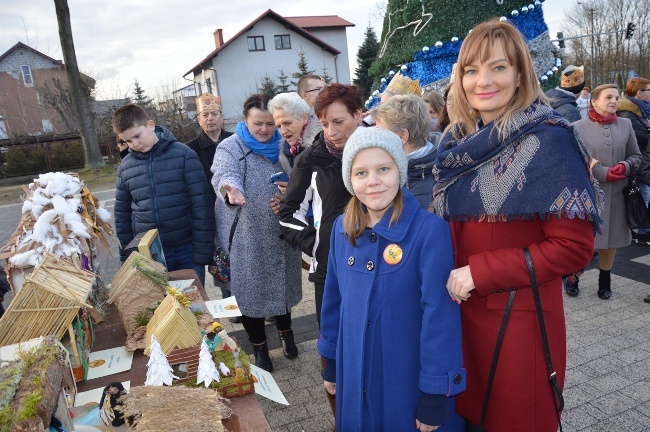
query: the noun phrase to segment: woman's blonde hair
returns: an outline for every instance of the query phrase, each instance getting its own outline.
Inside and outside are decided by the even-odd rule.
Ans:
[[[466,66],[476,63],[483,63],[491,57],[493,48],[496,43],[500,43],[508,61],[519,74],[519,82],[513,98],[508,102],[502,115],[494,121],[500,139],[506,139],[508,127],[515,113],[522,112],[535,101],[547,103],[547,99],[540,86],[526,42],[520,32],[510,23],[496,19],[478,24],[466,37],[461,47],[458,58],[455,81],[451,84],[454,97],[454,104],[450,107],[455,120],[452,126],[459,125],[452,129],[457,139],[476,132],[476,125],[479,118],[479,113],[469,103],[463,87],[463,80]]]
[[[368,214],[360,200],[355,196],[353,196],[346,207],[343,220],[343,229],[345,234],[353,246],[356,246],[356,240],[361,237],[368,226],[370,220]],[[398,192],[394,198],[391,205],[394,209],[389,222],[389,226],[399,220],[403,210],[403,194],[401,188],[398,188]]]

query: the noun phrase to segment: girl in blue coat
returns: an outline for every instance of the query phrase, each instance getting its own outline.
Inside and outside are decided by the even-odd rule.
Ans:
[[[445,286],[447,277],[454,265],[450,232],[447,223],[438,217],[421,209],[416,199],[404,186],[407,176],[407,162],[399,137],[391,132],[377,128],[359,128],[349,139],[343,154],[343,177],[346,187],[353,196],[343,215],[337,219],[332,233],[321,319],[321,333],[317,348],[326,361],[323,377],[326,390],[336,396],[336,429],[342,431],[404,431],[416,429],[422,431],[463,431],[464,425],[454,408],[454,396],[465,389],[465,373],[462,362],[460,311],[458,305],[449,299]]]

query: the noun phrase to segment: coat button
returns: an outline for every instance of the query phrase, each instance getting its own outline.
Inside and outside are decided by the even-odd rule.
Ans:
[[[366,266],[368,271],[372,271],[374,268],[374,263],[372,261],[368,261]]]
[[[363,394],[366,394],[367,390],[366,388],[363,388]]]
[[[604,129],[609,129],[609,125],[604,125]]]
[[[606,144],[607,146],[611,146],[612,144],[612,142],[611,141],[607,141]]]
[[[462,379],[461,375],[460,374],[456,374],[453,378],[453,380],[454,384],[459,385],[461,383]]]
[[[373,243],[377,241],[377,234],[373,232],[370,235],[370,241]]]
[[[604,134],[607,138],[608,137],[610,136],[610,133],[608,132]]]
[[[351,266],[355,263],[354,257],[350,256],[348,259],[348,265]]]

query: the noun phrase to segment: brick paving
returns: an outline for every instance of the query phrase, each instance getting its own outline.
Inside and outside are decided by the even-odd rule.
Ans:
[[[606,302],[597,298],[598,259],[594,259],[580,281],[580,295],[575,298],[565,297],[568,351],[568,366],[565,393],[566,408],[562,418],[564,431],[627,431],[650,431],[650,305],[641,300],[650,293],[650,246],[634,245],[619,250],[612,273],[612,298]],[[298,431],[312,432],[331,431],[334,424],[324,392],[320,375],[320,360],[316,348],[317,330],[313,287],[303,271],[303,301],[292,310],[294,332],[299,349],[299,357],[294,360],[286,360],[282,355],[275,325],[267,324],[271,358],[275,368],[273,375],[291,405],[285,406],[258,396],[259,401],[273,431],[281,432]],[[3,206],[0,210],[4,215],[0,220],[0,243],[4,243],[15,228],[19,217],[20,206]],[[119,264],[117,246],[113,243],[112,257],[103,253],[97,261],[107,281],[115,274]],[[225,320],[222,324],[230,333],[235,335],[249,354],[253,351],[240,324],[232,324]],[[206,288],[211,299],[220,298],[220,290],[208,281]],[[112,211],[111,193],[100,196],[108,210]]]

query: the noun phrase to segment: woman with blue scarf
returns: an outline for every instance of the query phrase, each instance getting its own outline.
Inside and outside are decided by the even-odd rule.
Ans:
[[[272,116],[267,107],[270,97],[262,94],[254,94],[244,102],[244,120],[237,124],[235,134],[221,142],[217,148],[211,169],[214,174],[212,184],[218,194],[215,206],[218,243],[224,251],[229,251],[230,262],[231,290],[236,299],[242,314],[242,323],[254,348],[255,360],[257,366],[270,372],[274,369],[269,355],[264,323],[264,318],[270,315],[275,317],[284,356],[290,359],[297,358],[298,352],[291,327],[291,308],[301,300],[301,253],[282,240],[278,220],[269,205],[269,200],[278,189],[270,180],[273,174],[282,170],[279,160],[280,136]]]
[[[433,190],[432,210],[450,222],[456,263],[446,283],[450,298],[460,304],[464,366],[467,371],[467,388],[457,396],[456,411],[466,419],[466,432],[475,430],[525,432],[557,432],[560,414],[556,403],[564,382],[566,367],[566,331],[561,284],[563,276],[586,266],[592,258],[595,234],[600,224],[598,208],[602,198],[590,171],[591,157],[571,125],[547,106],[524,38],[511,23],[494,20],[477,25],[465,39],[461,47],[452,88],[454,103],[450,107],[452,124],[440,142],[434,173],[439,178]],[[557,380],[557,393],[551,388],[524,247],[529,250],[537,278],[550,355]]]
[[[619,99],[616,113],[618,117],[626,118],[631,121],[641,154],[645,154],[650,137],[650,80],[641,77],[629,79],[625,90],[626,96]],[[640,171],[637,175],[637,179],[641,193],[647,205],[650,200],[650,184],[647,178],[642,178]],[[650,229],[639,229],[637,233],[637,241],[641,244],[650,245]]]

